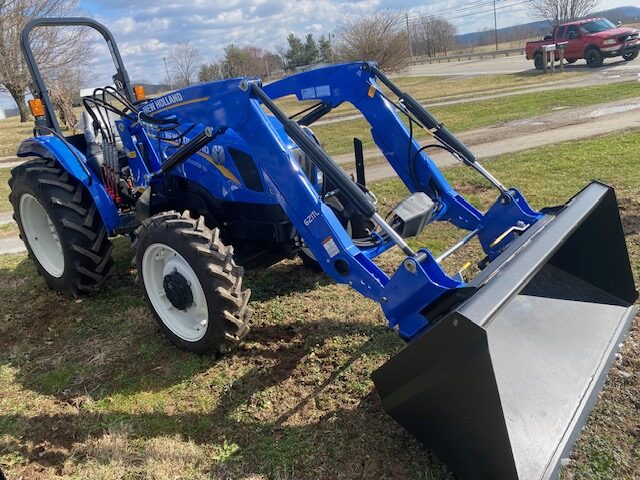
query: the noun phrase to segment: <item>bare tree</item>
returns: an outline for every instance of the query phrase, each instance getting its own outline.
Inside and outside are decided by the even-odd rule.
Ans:
[[[76,1],[62,0],[0,0],[0,91],[7,91],[17,104],[22,122],[29,120],[29,114],[25,102],[25,95],[31,79],[20,49],[20,35],[25,25],[34,18],[56,16],[71,16],[78,13]],[[72,71],[86,64],[90,46],[81,28],[60,28],[42,27],[34,30],[30,38],[33,51],[43,76],[46,81],[57,75],[61,70]]]
[[[539,19],[547,20],[555,26],[570,21],[584,17],[591,13],[598,6],[598,0],[532,0],[532,7]]]
[[[337,43],[335,50],[336,57],[344,61],[359,60],[376,60],[381,68],[390,72],[401,70],[407,66],[410,57],[409,44],[402,14],[390,11],[384,11],[365,17],[361,17],[345,21],[342,25],[340,31],[340,39]]]
[[[183,87],[192,85],[197,77],[199,69],[200,56],[196,47],[191,42],[184,42],[176,45],[171,51],[168,56],[168,60],[172,71],[173,79],[173,84],[178,87]]]
[[[489,44],[493,41],[491,33],[493,32],[486,27],[483,30],[479,31],[477,37],[476,46],[484,46]]]
[[[80,100],[79,86],[86,85],[90,76],[88,71],[85,67],[69,66],[63,66],[47,79],[51,101],[58,114],[58,119],[62,126],[70,130],[75,130],[75,127],[78,122],[74,108],[74,104],[77,105]]]
[[[434,57],[439,54],[447,54],[449,50],[453,48],[455,44],[456,27],[442,17],[432,16],[422,17],[413,27],[411,31],[413,51],[414,55],[426,55],[430,57]]]

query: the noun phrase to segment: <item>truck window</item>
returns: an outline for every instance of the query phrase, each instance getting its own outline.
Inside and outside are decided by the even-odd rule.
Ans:
[[[558,28],[556,38],[559,40],[564,40],[566,37],[566,32],[567,28],[566,26],[562,26]]]
[[[575,37],[579,36],[579,31],[578,27],[574,25],[570,25],[567,29],[567,38],[569,38],[569,35],[572,33],[570,32],[575,32]]]
[[[587,34],[596,33],[616,28],[616,26],[610,21],[604,18],[600,18],[583,24],[581,26],[582,30]]]

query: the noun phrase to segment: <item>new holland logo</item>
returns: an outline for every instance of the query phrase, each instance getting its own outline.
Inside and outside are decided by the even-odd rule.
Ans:
[[[160,109],[182,102],[184,99],[182,93],[174,93],[157,99],[143,106],[142,109],[144,113],[148,114]]]
[[[220,165],[224,164],[225,160],[225,155],[224,148],[220,145],[214,145],[211,149],[211,155],[214,160],[216,164]]]

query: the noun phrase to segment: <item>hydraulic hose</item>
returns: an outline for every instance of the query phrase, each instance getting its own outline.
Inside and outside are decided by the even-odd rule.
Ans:
[[[153,177],[170,171],[178,166],[209,143],[215,138],[226,130],[225,128],[221,128],[215,131],[210,127],[206,127],[203,131],[186,144],[182,146],[175,152],[161,165],[160,169],[152,174]]]
[[[430,131],[432,135],[444,145],[456,151],[465,163],[472,164],[476,162],[476,158],[474,154],[425,108],[410,95],[401,90],[381,71],[374,65],[370,64],[369,67],[374,75],[399,98],[401,102],[412,115],[426,128]]]
[[[367,218],[372,218],[376,213],[377,209],[362,190],[358,186],[333,160],[301,127],[296,121],[290,119],[279,109],[262,89],[257,84],[251,83],[252,92],[274,115],[283,125],[286,133],[327,177],[333,185],[341,190],[360,214]]]
[[[489,172],[478,162],[476,156],[457,138],[427,110],[416,100],[410,95],[401,90],[373,64],[367,64],[367,68],[388,88],[399,98],[402,104],[411,115],[439,141],[450,151],[466,164],[472,167],[482,175],[503,194],[507,192],[506,188]]]

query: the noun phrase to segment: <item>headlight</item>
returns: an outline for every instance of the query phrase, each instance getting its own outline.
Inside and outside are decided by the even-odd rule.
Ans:
[[[617,43],[617,40],[613,38],[608,39],[604,40],[603,44],[606,45],[612,45]]]

